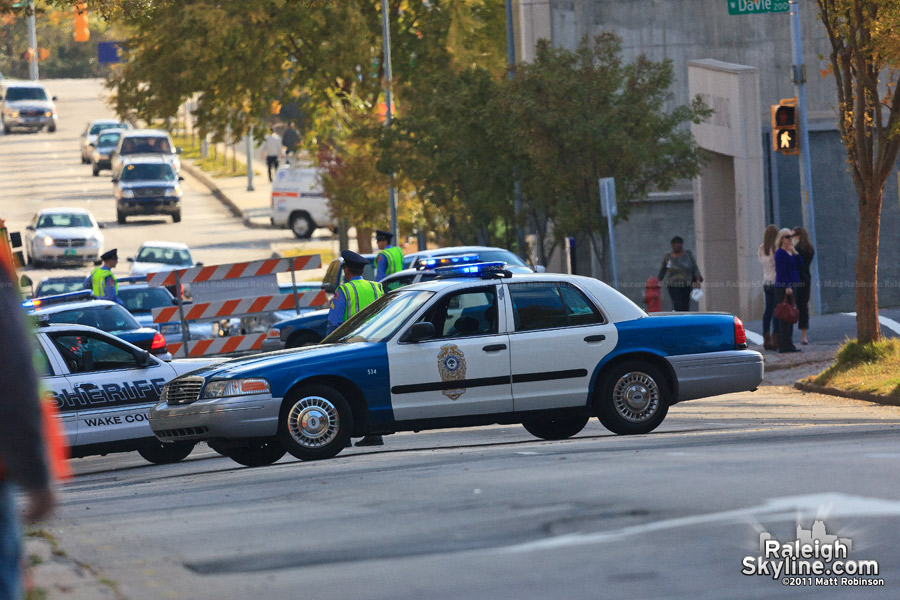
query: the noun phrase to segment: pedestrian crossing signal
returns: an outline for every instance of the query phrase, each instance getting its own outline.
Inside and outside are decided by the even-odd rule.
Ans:
[[[786,155],[794,155],[799,154],[799,149],[797,123],[797,98],[781,99],[778,105],[771,105],[771,117],[773,152],[780,152]]]

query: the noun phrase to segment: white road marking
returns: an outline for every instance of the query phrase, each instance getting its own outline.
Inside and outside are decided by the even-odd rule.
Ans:
[[[762,335],[756,333],[749,330],[745,329],[745,333],[748,340],[752,343],[756,345],[763,345],[764,339]]]
[[[761,519],[794,522],[804,518],[900,516],[900,501],[851,495],[840,493],[824,493],[794,496],[771,498],[758,505],[739,509],[665,520],[627,527],[612,531],[589,534],[578,533],[563,535],[548,539],[517,544],[498,549],[500,552],[519,553],[604,543],[653,532],[709,524],[723,523],[730,524]]]
[[[891,330],[896,334],[900,335],[900,322],[881,315],[879,315],[879,321],[882,326],[887,328]],[[851,317],[856,318],[857,314],[856,312],[844,312],[843,315]]]

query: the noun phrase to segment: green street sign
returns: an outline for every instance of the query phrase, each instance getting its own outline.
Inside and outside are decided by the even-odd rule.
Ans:
[[[730,15],[741,15],[780,12],[788,12],[790,8],[788,0],[728,0],[728,11]]]

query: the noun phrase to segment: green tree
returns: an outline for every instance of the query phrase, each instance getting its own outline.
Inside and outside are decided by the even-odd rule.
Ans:
[[[620,38],[607,32],[590,41],[585,37],[574,51],[554,48],[546,41],[539,42],[534,63],[519,65],[506,100],[519,126],[515,145],[526,149],[528,168],[522,171],[526,203],[539,236],[541,259],[544,265],[553,249],[566,236],[587,235],[599,257],[604,255],[606,222],[601,213],[598,178],[615,177],[619,219],[628,219],[630,201],[645,198],[650,191],[669,189],[677,180],[697,176],[703,159],[686,124],[701,121],[711,113],[698,97],[689,105],[666,109],[672,99],[673,70],[670,61],[655,62],[642,55],[629,64],[622,61]]]
[[[857,281],[856,293],[857,337],[860,343],[876,342],[881,336],[878,314],[878,277],[877,273],[882,202],[885,182],[894,170],[900,146],[900,97],[897,93],[900,62],[900,8],[897,3],[868,0],[817,0],[820,16],[831,46],[830,63],[837,90],[839,119],[837,124],[847,153],[847,162],[858,197],[860,222],[858,234],[856,267]]]

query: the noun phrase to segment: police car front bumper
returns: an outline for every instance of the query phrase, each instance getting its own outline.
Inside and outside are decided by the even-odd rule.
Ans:
[[[282,400],[267,394],[250,395],[197,401],[187,405],[170,405],[164,402],[152,408],[149,412],[150,426],[157,438],[164,441],[195,441],[220,438],[246,438],[271,437],[277,433],[278,417]]]

